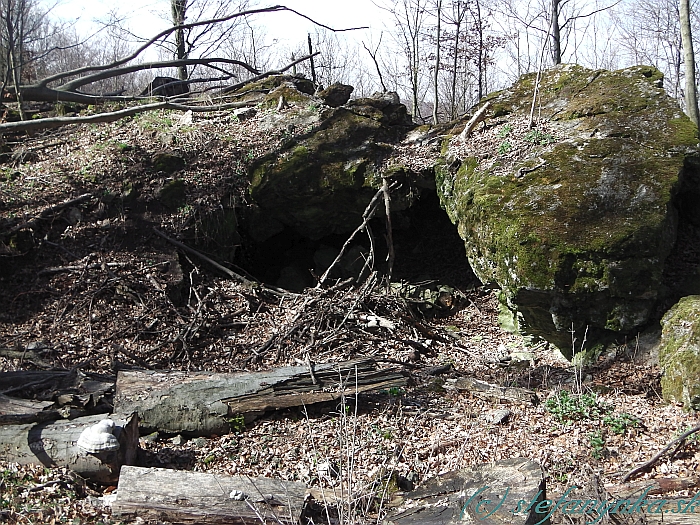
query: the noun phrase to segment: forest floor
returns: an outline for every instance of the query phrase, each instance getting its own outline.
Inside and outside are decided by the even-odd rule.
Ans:
[[[343,406],[280,411],[268,415],[229,435],[196,439],[168,436],[142,437],[142,465],[295,480],[337,495],[351,487],[358,499],[346,503],[345,523],[375,523],[401,501],[397,494],[381,494],[382,481],[394,473],[417,484],[440,473],[507,458],[526,457],[540,463],[546,473],[548,494],[559,494],[594,477],[604,486],[619,485],[622,475],[647,460],[698,421],[660,398],[660,372],[640,339],[612,348],[593,365],[576,368],[546,343],[535,343],[499,328],[497,297],[473,278],[454,227],[447,218],[428,214],[419,229],[415,224],[396,234],[395,281],[447,284],[460,291],[452,308],[429,310],[386,292],[381,280],[280,296],[234,282],[197,258],[180,252],[153,228],[205,252],[197,229],[229,199],[246,206],[246,164],[284,141],[284,133],[256,133],[257,116],[241,122],[226,112],[195,116],[191,122],[182,122],[176,113],[156,112],[109,124],[70,127],[25,138],[12,145],[13,153],[0,167],[0,241],[0,302],[0,371],[74,368],[108,374],[127,368],[223,371],[252,371],[304,362],[307,354],[316,364],[369,356],[383,366],[403,368],[409,375],[409,385],[400,391],[379,392],[346,399]],[[116,523],[104,501],[114,488],[85,484],[64,470],[0,463],[0,523]],[[454,389],[454,380],[467,376],[502,386],[517,386],[535,391],[541,403],[500,405]],[[667,456],[635,479],[694,477],[700,469],[700,442],[691,440],[673,456]],[[158,156],[165,151],[185,160],[176,175],[186,183],[186,205],[171,210],[158,199],[159,190],[175,177],[158,169]],[[256,274],[252,246],[236,246],[242,267],[233,271]],[[394,328],[368,329],[360,314],[373,314],[392,321]],[[56,205],[88,193],[85,202],[41,215]],[[510,411],[505,422],[495,422],[492,416],[497,408]],[[40,216],[29,229],[22,224]]]

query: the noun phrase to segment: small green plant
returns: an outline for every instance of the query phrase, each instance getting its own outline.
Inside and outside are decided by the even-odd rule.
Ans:
[[[397,397],[401,396],[403,394],[403,390],[399,387],[390,387],[388,391],[389,395]]]
[[[227,420],[229,424],[232,431],[239,433],[244,432],[246,427],[245,424],[245,417],[242,415],[237,415]]]
[[[512,148],[511,144],[507,141],[504,141],[499,145],[498,152],[499,155],[503,155],[509,152]]]
[[[598,431],[588,435],[589,443],[591,447],[591,454],[595,459],[599,459],[603,458],[606,452],[605,441],[603,437],[602,432]]]
[[[543,145],[547,145],[553,143],[555,140],[551,134],[545,133],[536,129],[534,129],[525,134],[524,140],[532,144]]]
[[[547,400],[545,406],[547,410],[558,422],[563,424],[571,421],[586,420],[595,420],[599,419],[606,413],[610,411],[610,407],[599,403],[596,394],[588,394],[572,395],[567,390],[562,390],[555,396]]]
[[[627,413],[623,413],[618,416],[606,416],[603,418],[603,422],[610,427],[610,428],[615,434],[622,435],[630,428],[636,428],[640,422],[637,418]]]
[[[512,130],[512,126],[509,124],[505,124],[501,129],[499,132],[499,137],[501,138],[505,138],[510,135],[510,134]]]

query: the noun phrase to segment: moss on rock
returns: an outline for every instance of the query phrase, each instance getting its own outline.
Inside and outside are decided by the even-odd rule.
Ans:
[[[391,150],[387,143],[399,139],[408,127],[386,125],[386,114],[372,106],[362,106],[370,109],[366,112],[342,107],[329,110],[312,133],[295,137],[286,147],[261,158],[250,167],[250,195],[261,210],[277,222],[295,229],[300,235],[312,239],[318,239],[326,235],[350,231],[360,224],[363,211],[382,182],[376,171],[376,166]],[[374,117],[370,115],[373,111],[379,112]],[[397,195],[397,204],[402,201]]]
[[[700,410],[700,296],[695,295],[682,298],[679,302],[666,313],[662,320],[663,327],[661,345],[659,352],[659,360],[663,370],[663,376],[661,381],[663,396],[667,401],[684,405],[686,409]]]
[[[526,330],[555,344],[569,357],[573,353],[571,329],[581,342],[585,333],[589,345],[602,344],[620,334],[629,333],[646,323],[659,295],[663,264],[675,241],[677,218],[674,199],[687,172],[687,156],[697,156],[697,129],[657,84],[661,74],[653,68],[639,67],[613,72],[588,70],[582,67],[563,65],[544,74],[540,85],[542,117],[558,139],[536,142],[509,158],[496,151],[482,151],[479,157],[463,155],[458,170],[450,169],[446,159],[436,165],[436,182],[442,202],[465,242],[468,256],[476,275],[484,282],[496,283],[504,290],[509,305],[522,313]],[[493,107],[508,107],[512,142],[528,115],[534,79],[528,74],[512,87],[491,97]],[[449,147],[445,159],[453,154]]]

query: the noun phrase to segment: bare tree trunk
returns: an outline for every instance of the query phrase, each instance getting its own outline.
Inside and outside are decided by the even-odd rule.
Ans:
[[[180,26],[184,24],[186,15],[187,5],[187,0],[171,0],[172,21],[174,26]],[[175,39],[176,49],[175,51],[176,59],[181,60],[186,59],[188,54],[186,49],[185,40],[184,28],[178,27],[175,32]],[[181,80],[188,80],[188,72],[186,64],[178,67],[178,78]]]
[[[477,19],[476,21],[479,39],[478,54],[478,96],[477,101],[481,100],[484,94],[485,86],[485,62],[484,57],[485,53],[484,46],[484,29],[482,21],[480,5],[480,0],[476,0],[476,7],[477,11],[476,15]]]
[[[24,1],[13,5],[12,1],[8,0],[4,11],[6,36],[8,49],[7,51],[8,67],[16,93],[18,109],[20,120],[25,121],[25,116],[22,101],[22,94],[20,89],[21,79],[20,61],[17,55],[18,41],[17,28],[21,25],[22,13],[21,11],[24,7]]]
[[[453,53],[452,77],[451,82],[451,95],[450,118],[454,120],[457,116],[457,104],[456,95],[457,77],[457,73],[459,50],[459,40],[461,25],[461,19],[458,19],[456,24]]]
[[[559,19],[559,5],[561,0],[552,0],[551,26],[552,42],[552,55],[554,64],[559,64],[562,62],[561,49],[561,41]]]
[[[440,63],[440,53],[441,43],[440,39],[441,35],[441,18],[442,0],[438,0],[437,5],[437,24],[436,47],[436,55],[434,77],[433,81],[434,93],[433,116],[433,124],[438,125],[438,110],[439,96],[438,87]]]
[[[313,57],[312,39],[310,33],[307,33],[307,39],[308,43],[309,55],[311,56],[310,61],[310,66],[313,85],[318,89],[317,79]]]
[[[698,125],[699,121],[699,117],[696,86],[695,81],[695,63],[690,18],[690,11],[689,0],[680,0],[680,22],[682,42],[684,53],[685,75],[685,96],[686,112],[694,123]]]

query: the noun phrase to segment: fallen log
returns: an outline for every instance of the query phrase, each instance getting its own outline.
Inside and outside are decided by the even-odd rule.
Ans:
[[[468,377],[463,377],[458,379],[451,385],[446,383],[445,388],[453,388],[459,391],[467,391],[477,397],[488,400],[498,402],[529,404],[535,405],[539,404],[539,399],[535,392],[523,388],[515,387],[503,387]]]
[[[117,378],[114,411],[119,414],[138,412],[142,432],[162,431],[167,433],[205,436],[225,434],[242,423],[241,416],[250,421],[265,411],[337,400],[344,395],[403,386],[407,383],[404,374],[394,369],[379,369],[372,359],[360,359],[352,361],[304,366],[290,366],[262,372],[225,374],[204,372],[119,371]]]
[[[70,420],[60,420],[29,424],[0,426],[0,461],[42,465],[52,468],[59,467],[67,467],[81,476],[98,483],[116,483],[121,466],[135,463],[138,446],[138,419],[136,415],[120,418],[112,418],[115,423],[114,434],[121,445],[117,451],[94,454],[87,453],[79,449],[76,444],[81,433],[87,428],[106,418],[102,413]]]
[[[54,400],[60,405],[75,403],[82,407],[95,407],[106,402],[104,398],[110,396],[116,379],[114,376],[91,373],[85,373],[77,369],[72,370],[50,371],[20,371],[0,373],[0,394],[11,395],[13,397],[36,398],[40,400]]]
[[[658,478],[623,484],[606,486],[605,489],[611,494],[618,498],[622,499],[632,497],[636,494],[647,490],[647,494],[652,495],[664,494],[684,490],[700,488],[700,476],[693,476],[682,478]]]
[[[409,501],[409,509],[393,513],[385,519],[384,525],[449,525],[466,522],[477,523],[520,525],[532,525],[545,517],[535,510],[539,502],[544,500],[545,486],[544,475],[540,465],[525,458],[514,458],[447,473],[427,480],[423,485],[405,496]],[[520,501],[533,502],[527,509],[524,505],[519,505]]]
[[[61,414],[57,410],[53,409],[53,403],[49,401],[37,401],[13,398],[0,394],[0,425],[7,425],[24,424],[58,419],[62,418]]]
[[[300,521],[306,495],[306,486],[301,483],[263,478],[256,478],[154,468],[145,468],[126,466],[122,468],[118,486],[116,500],[112,505],[112,515],[120,520],[138,518],[184,524],[241,524],[264,523],[287,525],[297,525]]]

